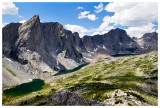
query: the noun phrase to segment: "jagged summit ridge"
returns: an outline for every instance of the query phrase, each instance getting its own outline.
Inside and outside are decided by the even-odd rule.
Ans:
[[[140,46],[133,40],[127,35],[126,31],[118,28],[117,29],[113,29],[109,31],[109,32],[102,35],[88,36],[84,36],[82,39],[86,49],[91,52],[100,52],[105,53],[110,55],[119,54],[125,54],[136,53],[138,48],[139,50],[140,48]]]
[[[110,30],[109,32],[102,35],[86,36],[80,39],[78,32],[73,33],[69,30],[65,30],[61,24],[57,22],[40,23],[39,15],[35,15],[29,20],[22,24],[18,23],[13,23],[9,24],[3,28],[3,54],[7,57],[13,58],[23,65],[28,69],[34,69],[31,71],[59,71],[67,69],[71,69],[79,65],[84,63],[84,57],[86,54],[93,55],[96,53],[103,53],[111,55],[118,54],[137,54],[152,51],[158,49],[158,38],[153,38],[159,34],[153,33],[144,35],[140,40],[134,39],[127,35],[126,31],[118,28]],[[147,37],[151,34],[152,36]],[[154,46],[152,44],[154,41]],[[152,45],[152,48],[150,46]]]
[[[132,38],[143,48],[143,52],[146,53],[152,51],[157,51],[158,49],[158,33],[154,32],[152,33],[146,33],[140,38]]]
[[[40,23],[39,15],[35,15],[34,17],[22,24],[17,24],[20,26],[17,26],[16,30],[13,30],[13,28],[10,28],[12,30],[6,30],[11,26],[10,24],[7,26],[3,28],[3,39],[4,37],[3,44],[3,53],[5,56],[13,58],[19,62],[23,65],[28,69],[34,69],[31,71],[49,71],[49,72],[53,71],[57,71],[64,70],[69,68],[73,68],[84,62],[82,59],[83,57],[81,53],[77,51],[77,50],[73,44],[73,35],[70,31],[63,29],[62,25],[56,22],[57,23]],[[6,35],[12,36],[13,32],[16,36],[16,38],[9,38]],[[12,41],[12,45],[8,42]],[[67,65],[63,65],[60,63],[63,63]]]

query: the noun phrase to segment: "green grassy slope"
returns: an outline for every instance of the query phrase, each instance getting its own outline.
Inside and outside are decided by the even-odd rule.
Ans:
[[[43,90],[32,93],[31,93],[22,97],[10,97],[3,95],[3,105],[51,105],[51,96],[56,92],[60,90],[65,89],[81,94],[87,98],[89,98],[103,102],[110,105],[158,105],[158,69],[158,52],[152,52],[148,54],[147,54],[132,56],[112,58],[113,57],[106,57],[100,58],[95,62],[93,62],[84,68],[83,68],[76,72],[67,74],[68,75],[62,76],[64,77],[59,76],[59,78],[53,82],[44,86]]]

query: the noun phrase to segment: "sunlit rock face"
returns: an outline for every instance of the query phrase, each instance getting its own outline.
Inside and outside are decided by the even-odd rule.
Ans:
[[[138,39],[136,38],[132,38],[128,36],[125,30],[119,29],[113,29],[103,35],[85,36],[82,39],[77,32],[73,33],[69,30],[65,30],[61,24],[57,22],[41,23],[38,15],[35,15],[34,17],[22,24],[20,23],[11,23],[4,27],[3,28],[3,55],[7,57],[12,58],[20,63],[25,66],[26,70],[37,71],[48,71],[48,72],[65,70],[74,68],[81,64],[85,63],[84,59],[88,53],[90,55],[97,53],[100,53],[112,55],[119,54],[138,54],[158,50],[158,33],[146,33],[143,37]]]
[[[62,65],[60,60],[68,60],[73,61],[70,64],[72,68],[77,66],[80,64],[84,63],[82,54],[77,50],[75,45],[73,44],[75,43],[73,39],[74,36],[71,31],[65,30],[62,26],[62,25],[56,22],[54,24],[53,22],[49,23],[41,23],[38,15],[35,15],[34,17],[22,24],[16,23],[12,23],[8,25],[3,28],[3,55],[8,57],[13,58],[23,65],[26,65],[26,69],[30,69],[41,71],[50,71],[48,72],[55,71],[59,71],[64,70],[69,67]],[[62,53],[64,53],[64,55],[59,57],[57,60],[57,56]],[[74,66],[71,65],[73,64]]]

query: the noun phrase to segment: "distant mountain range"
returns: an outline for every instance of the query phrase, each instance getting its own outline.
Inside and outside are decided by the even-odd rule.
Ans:
[[[150,52],[158,49],[158,34],[154,32],[152,33],[147,33],[142,36],[142,38],[132,38],[128,36],[125,30],[119,29],[112,29],[107,33],[102,35],[86,36],[80,38],[77,32],[73,33],[69,30],[65,30],[62,25],[57,22],[53,22],[45,23],[40,22],[39,16],[35,15],[34,17],[22,24],[20,23],[11,23],[3,27],[3,57],[11,58],[19,63],[24,66],[24,68],[32,73],[36,71],[36,72],[45,71],[49,72],[54,71],[60,71],[73,68],[85,63],[87,59],[91,59],[95,53],[101,53],[110,55],[121,54],[138,54]]]

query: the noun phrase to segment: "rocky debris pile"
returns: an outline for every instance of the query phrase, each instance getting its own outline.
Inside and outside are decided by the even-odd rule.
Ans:
[[[18,85],[19,84],[31,81],[28,79],[32,78],[34,79],[35,77],[31,75],[27,74],[27,72],[18,62],[14,61],[11,59],[4,57],[3,56],[2,63],[3,63],[2,66],[3,66],[2,71],[3,71],[2,76],[2,82],[4,90],[6,88],[8,88],[8,86]]]
[[[105,104],[106,103],[112,106],[141,106],[142,104],[142,102],[140,102],[145,100],[142,100],[144,99],[140,100],[135,96],[139,96],[133,93],[134,94],[130,94],[126,92],[119,89],[120,90],[115,90],[112,95],[110,99],[105,100]]]
[[[56,106],[107,106],[107,105],[101,102],[96,101],[91,99],[88,99],[88,100],[84,98],[84,96],[74,93],[70,91],[64,90],[62,90],[60,91],[55,94],[54,95],[52,98],[52,104]]]

